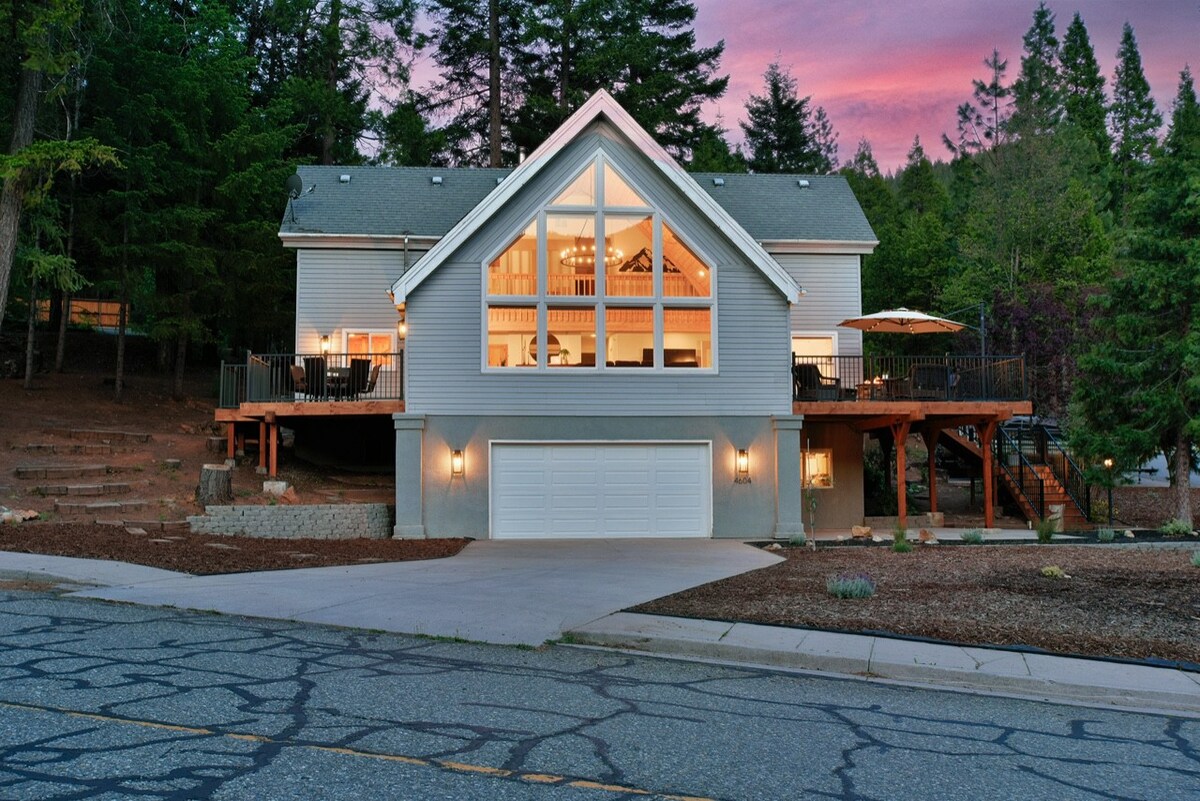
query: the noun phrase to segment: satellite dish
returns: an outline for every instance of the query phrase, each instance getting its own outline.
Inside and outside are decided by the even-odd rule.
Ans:
[[[293,199],[297,198],[301,195],[303,188],[303,182],[301,178],[298,174],[294,173],[288,176],[285,184],[288,196]]]

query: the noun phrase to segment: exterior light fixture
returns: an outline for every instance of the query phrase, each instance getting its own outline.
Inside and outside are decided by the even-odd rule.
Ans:
[[[322,354],[328,354],[330,351],[330,339],[329,335],[323,335],[320,341],[320,345]]]
[[[463,477],[465,468],[463,451],[459,449],[455,449],[451,451],[450,462],[451,478],[459,478]]]
[[[408,331],[405,312],[401,311],[399,313],[399,318],[397,324],[397,337],[402,340],[406,338]]]
[[[1110,527],[1114,524],[1114,515],[1112,495],[1114,479],[1113,474],[1114,460],[1110,457],[1103,460],[1103,464],[1108,473],[1106,482],[1107,487],[1108,522]]]
[[[735,483],[751,483],[749,472],[749,456],[748,449],[736,449],[735,462]]]

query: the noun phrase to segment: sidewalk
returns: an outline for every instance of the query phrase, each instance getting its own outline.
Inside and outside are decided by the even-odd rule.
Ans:
[[[715,545],[708,565],[695,548],[688,551],[695,563],[680,565],[668,545],[657,543],[661,558],[681,572],[667,577],[647,552],[626,542],[598,542],[582,552],[556,556],[542,546],[528,554],[481,546],[471,558],[200,577],[116,562],[0,552],[0,579],[64,580],[96,587],[71,594],[86,597],[412,634],[430,634],[493,642],[537,645],[561,637],[566,643],[622,649],[654,655],[720,661],[884,679],[1040,699],[1200,716],[1200,674],[1159,667],[781,627],[644,615],[615,611],[682,588],[772,562],[775,557],[747,548],[745,564],[731,564],[729,550]],[[631,565],[645,569],[645,581],[629,583],[637,572]],[[598,556],[610,562],[607,570],[597,567]]]
[[[716,660],[923,683],[1055,701],[1070,701],[1096,706],[1111,706],[1200,715],[1200,674],[1168,668],[993,649],[771,626],[656,616],[621,612],[569,631],[567,641],[667,656]]]

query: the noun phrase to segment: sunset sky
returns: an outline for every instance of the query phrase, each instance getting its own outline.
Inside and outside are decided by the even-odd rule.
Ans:
[[[731,141],[739,141],[746,96],[762,91],[762,75],[768,62],[776,59],[790,68],[802,95],[811,95],[815,104],[824,106],[839,136],[839,157],[848,160],[864,135],[870,141],[882,169],[889,172],[902,164],[915,134],[919,136],[930,158],[948,158],[940,134],[955,134],[955,107],[972,96],[971,79],[986,77],[982,61],[996,47],[1009,62],[1008,79],[1013,81],[1019,72],[1023,36],[1031,24],[1035,0],[811,0],[697,0],[697,42],[703,46],[724,38],[726,47],[721,69],[731,77],[728,93],[709,113],[710,121],[722,113]],[[1047,3],[1056,16],[1056,31],[1060,39],[1076,10],[1083,17],[1110,93],[1122,25],[1127,20],[1132,24],[1149,83],[1165,119],[1178,85],[1179,72],[1190,62],[1194,73],[1200,66],[1200,2],[1196,0],[1075,0]]]

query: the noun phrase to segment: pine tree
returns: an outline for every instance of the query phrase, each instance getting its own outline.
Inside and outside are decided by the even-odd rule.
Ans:
[[[1130,469],[1161,452],[1168,456],[1175,518],[1191,523],[1193,513],[1189,478],[1200,425],[1200,281],[1200,253],[1195,244],[1200,235],[1200,209],[1194,201],[1200,180],[1200,112],[1190,71],[1184,70],[1173,108],[1171,127],[1160,156],[1148,167],[1144,188],[1130,205],[1130,219],[1134,229],[1123,270],[1109,283],[1100,303],[1102,314],[1094,329],[1093,345],[1081,362],[1085,380],[1077,382],[1072,437],[1075,447],[1091,458],[1113,457],[1119,469]]]
[[[1104,78],[1101,74],[1088,33],[1080,15],[1076,13],[1064,34],[1061,55],[1065,119],[1080,130],[1095,146],[1098,154],[1106,161],[1110,156],[1111,141],[1106,126]]]
[[[1032,25],[1024,37],[1024,53],[1022,57],[1020,74],[1013,85],[1014,111],[1010,123],[1012,129],[1020,135],[1040,135],[1054,130],[1062,117],[1063,103],[1059,62],[1060,58],[1058,43],[1055,33],[1055,16],[1042,1],[1035,11]]]
[[[725,132],[722,126],[722,120],[718,118],[717,125],[709,127],[701,132],[699,143],[693,148],[691,160],[687,165],[688,170],[694,172],[719,172],[742,173],[746,172],[746,162],[739,149],[731,148],[725,136]]]
[[[1140,172],[1150,161],[1153,149],[1157,142],[1157,134],[1162,124],[1162,116],[1157,112],[1142,66],[1140,55],[1132,27],[1126,22],[1117,55],[1118,61],[1115,74],[1112,103],[1109,110],[1109,124],[1114,143],[1114,165],[1117,171],[1114,201],[1123,216],[1126,199],[1135,189],[1134,185]]]
[[[965,102],[957,108],[957,141],[944,134],[942,138],[944,144],[953,155],[962,156],[989,151],[1003,143],[1009,119],[1011,89],[1003,84],[1008,62],[1000,57],[998,50],[994,49],[992,55],[984,59],[983,63],[991,72],[990,80],[973,79],[973,102]]]
[[[748,155],[748,165],[752,171],[766,173],[829,173],[835,168],[829,152],[831,145],[836,159],[835,136],[822,109],[812,109],[811,96],[799,97],[796,82],[791,73],[776,62],[769,65],[764,75],[764,94],[751,95],[746,104],[747,122],[740,123],[745,136]]]

